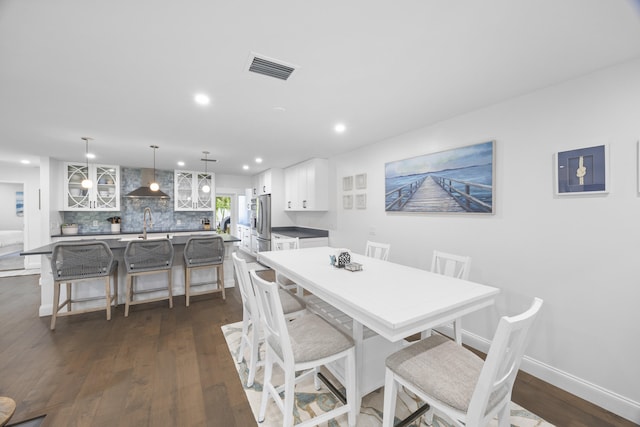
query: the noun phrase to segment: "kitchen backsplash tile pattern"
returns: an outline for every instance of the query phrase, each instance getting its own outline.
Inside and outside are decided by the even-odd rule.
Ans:
[[[150,207],[152,212],[153,228],[146,230],[152,232],[162,232],[203,229],[202,220],[207,217],[214,224],[214,212],[174,212],[174,171],[156,170],[156,178],[162,191],[169,195],[170,199],[163,200],[159,199],[130,199],[123,196],[141,186],[150,184],[141,182],[141,169],[127,168],[122,167],[120,171],[121,175],[121,212],[68,211],[63,213],[65,223],[77,223],[79,227],[79,233],[111,233],[111,224],[107,219],[118,215],[121,219],[121,232],[141,232],[143,227],[143,212],[146,207]]]

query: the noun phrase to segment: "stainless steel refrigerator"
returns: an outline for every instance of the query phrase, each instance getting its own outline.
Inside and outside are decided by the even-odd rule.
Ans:
[[[258,196],[256,204],[256,213],[257,249],[256,247],[257,252],[267,251],[271,251],[271,194]]]

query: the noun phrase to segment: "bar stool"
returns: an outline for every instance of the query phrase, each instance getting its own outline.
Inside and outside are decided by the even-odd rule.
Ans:
[[[185,286],[186,306],[188,307],[190,303],[190,297],[205,294],[221,292],[223,299],[226,299],[224,283],[224,273],[223,264],[225,253],[224,239],[220,236],[203,236],[199,237],[192,237],[187,240],[184,251],[185,273]],[[202,291],[195,293],[191,293],[191,287],[210,285],[211,282],[192,283],[192,271],[200,269],[210,269],[212,268],[216,270],[216,278],[217,288]]]
[[[173,245],[169,239],[155,239],[153,240],[138,240],[130,241],[127,245],[124,252],[124,259],[127,269],[126,284],[127,290],[126,294],[125,317],[128,317],[130,306],[139,304],[164,300],[169,300],[169,307],[173,308],[172,287],[172,268],[174,252]],[[134,301],[134,295],[162,290],[165,288],[157,288],[145,290],[135,290],[135,278],[142,275],[155,274],[166,273],[168,277],[168,295],[159,297]]]
[[[51,260],[51,269],[54,281],[54,290],[52,311],[51,330],[55,329],[56,320],[58,316],[63,316],[100,310],[104,307],[95,307],[72,311],[72,303],[81,302],[103,298],[104,297],[77,299],[72,298],[72,284],[89,280],[94,280],[98,278],[105,278],[105,303],[107,321],[111,319],[111,304],[117,305],[117,270],[118,264],[115,260],[109,247],[105,242],[95,241],[91,242],[58,242],[53,246]],[[60,283],[66,283],[66,300],[60,305]],[[112,274],[114,283],[113,296],[111,292],[111,278]],[[67,311],[59,313],[66,305]]]

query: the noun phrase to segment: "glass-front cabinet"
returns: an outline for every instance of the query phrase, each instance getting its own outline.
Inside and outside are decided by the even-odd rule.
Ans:
[[[214,209],[213,202],[215,199],[215,175],[210,173],[191,171],[174,170],[174,211],[210,211]]]
[[[107,165],[84,164],[72,163],[65,163],[64,170],[64,210],[71,211],[93,210],[112,211],[120,211],[120,183],[119,166]],[[91,187],[84,187],[82,182],[88,179],[91,183]]]

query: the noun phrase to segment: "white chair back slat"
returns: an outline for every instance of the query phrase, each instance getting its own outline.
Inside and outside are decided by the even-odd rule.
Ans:
[[[431,271],[440,274],[465,280],[468,280],[470,270],[471,258],[467,256],[463,256],[447,253],[440,251],[434,251],[432,261]]]
[[[509,317],[505,316],[501,318],[496,332],[470,402],[467,414],[467,425],[479,425],[483,419],[496,412],[496,408],[509,403],[514,383],[530,336],[529,332],[539,312],[543,302],[540,298],[535,298],[529,309],[520,315]]]
[[[390,244],[368,241],[367,240],[365,250],[365,255],[369,257],[387,261],[389,257],[390,249]]]
[[[248,267],[246,261],[240,257],[234,252],[232,255],[234,266],[244,308],[248,311],[251,318],[257,322],[259,314],[257,300],[255,294],[251,285]]]
[[[279,285],[275,282],[268,282],[258,276],[255,271],[250,271],[251,280],[258,304],[258,308],[260,315],[260,320],[266,339],[271,346],[278,346],[281,352],[284,363],[289,366],[293,366],[295,364],[289,335],[279,293]]]

